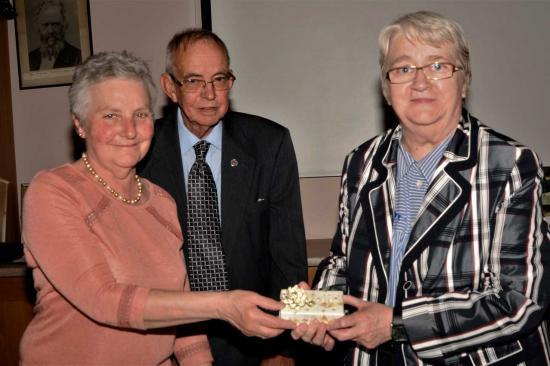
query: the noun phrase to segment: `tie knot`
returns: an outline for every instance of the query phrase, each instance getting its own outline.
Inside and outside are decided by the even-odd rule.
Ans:
[[[204,161],[210,145],[207,141],[201,140],[194,145],[194,148],[197,160]]]

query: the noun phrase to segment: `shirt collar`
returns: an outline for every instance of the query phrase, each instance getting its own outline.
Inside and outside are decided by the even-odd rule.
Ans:
[[[402,141],[402,134],[399,140],[398,157],[398,165],[401,165],[398,171],[398,179],[403,177],[414,163],[416,165],[426,180],[426,181],[430,182],[434,172],[442,157],[454,134],[453,130],[446,138],[424,157],[419,162],[415,161],[411,154],[404,148]]]
[[[185,152],[193,148],[194,145],[201,140],[196,136],[187,128],[183,122],[183,117],[180,109],[178,106],[177,120],[178,118],[178,135],[179,133],[181,147],[183,152]],[[221,150],[222,142],[223,121],[220,120],[207,136],[203,140],[208,142],[217,149]]]

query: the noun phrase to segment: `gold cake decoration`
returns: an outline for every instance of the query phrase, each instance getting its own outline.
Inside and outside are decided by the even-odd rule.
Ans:
[[[281,290],[280,297],[285,306],[280,312],[280,317],[284,319],[288,319],[298,323],[307,322],[314,319],[324,322],[344,316],[342,291],[327,291],[305,290],[296,285],[285,289]]]

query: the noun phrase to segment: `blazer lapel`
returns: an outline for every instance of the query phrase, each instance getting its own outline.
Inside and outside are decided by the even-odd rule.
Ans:
[[[471,186],[464,171],[471,169],[477,162],[477,137],[479,128],[476,122],[472,123],[468,115],[464,115],[466,122],[459,127],[448,148],[444,155],[445,159],[441,166],[437,169],[435,177],[429,187],[424,201],[419,211],[419,215],[412,229],[407,248],[402,261],[401,272],[406,271],[430,243],[437,239],[439,242],[446,241],[450,242],[453,238],[460,213],[468,202],[471,190]],[[455,225],[451,224],[454,219]]]
[[[222,153],[221,171],[222,177],[221,182],[221,205],[222,227],[222,244],[229,263],[231,260],[233,246],[238,230],[244,219],[248,197],[251,191],[253,175],[256,163],[255,159],[246,150],[246,139],[235,125],[239,121],[232,121],[230,114],[223,119]]]
[[[364,183],[363,187],[359,187],[359,200],[360,204],[357,208],[358,211],[354,214],[354,220],[364,221],[364,223],[355,222],[353,226],[357,228],[353,235],[353,243],[352,252],[348,257],[350,261],[350,266],[357,268],[365,268],[365,263],[354,263],[354,259],[366,257],[364,253],[357,253],[356,251],[371,253],[374,266],[377,272],[379,290],[381,296],[386,296],[388,277],[388,269],[392,238],[392,218],[395,186],[395,181],[393,172],[396,160],[396,130],[383,140],[372,160],[373,168],[364,170],[369,176],[359,178]],[[363,282],[363,274],[361,278],[357,278],[358,282]],[[362,269],[358,273],[363,273]]]

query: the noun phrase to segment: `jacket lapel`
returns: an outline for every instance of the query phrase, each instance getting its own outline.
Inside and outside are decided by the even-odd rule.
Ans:
[[[252,190],[251,187],[256,161],[246,150],[246,138],[241,132],[237,125],[239,121],[234,121],[229,113],[223,121],[222,153],[221,172],[222,176],[221,199],[222,233],[222,241],[225,253],[229,263],[231,260],[233,245],[240,226],[243,222],[249,195]]]
[[[385,296],[387,290],[389,258],[391,253],[392,231],[392,218],[395,187],[394,173],[396,158],[396,142],[399,129],[386,136],[372,159],[372,168],[365,167],[362,174],[369,174],[360,178],[358,211],[354,214],[354,220],[364,220],[363,224],[359,222],[355,222],[356,231],[353,235],[353,251],[363,251],[372,255],[372,259],[377,273],[380,295]],[[365,254],[349,253],[350,265],[360,268],[365,268],[365,263],[352,263],[357,258],[365,258]],[[361,274],[361,279],[357,278],[359,282],[363,281]],[[359,210],[363,210],[362,215]]]
[[[407,248],[402,261],[401,272],[406,271],[432,241],[437,239],[439,243],[446,241],[450,242],[453,238],[456,227],[458,215],[468,203],[471,189],[471,185],[467,179],[467,171],[475,165],[477,160],[477,137],[479,129],[477,122],[471,120],[470,116],[466,112],[463,117],[465,122],[461,123],[444,154],[444,161],[437,169],[433,180],[429,187],[422,205],[419,211],[419,215],[412,229]]]

